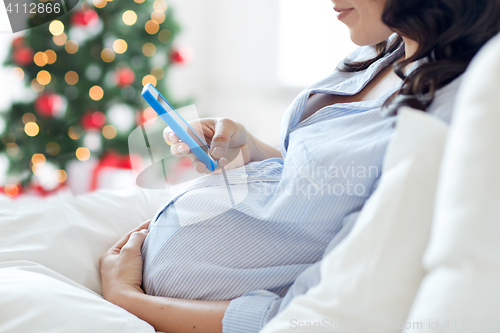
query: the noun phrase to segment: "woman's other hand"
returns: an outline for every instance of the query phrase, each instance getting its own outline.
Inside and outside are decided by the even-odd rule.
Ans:
[[[99,261],[103,294],[104,298],[116,304],[118,295],[122,292],[132,289],[144,293],[141,288],[143,263],[141,252],[141,248],[144,240],[147,234],[147,229],[151,221],[150,219],[135,229],[129,232],[116,243],[106,252],[102,255]]]
[[[253,142],[253,138],[246,130],[244,126],[233,120],[228,118],[205,118],[189,122],[190,126],[207,142],[210,147],[210,154],[215,160],[219,160],[219,164],[227,169],[232,169],[244,165],[251,161],[251,146]],[[190,149],[186,143],[181,141],[175,133],[168,127],[163,132],[165,141],[171,145],[171,153],[175,156],[189,156],[196,170],[200,173],[209,172],[206,167],[194,154],[190,152]],[[241,153],[242,158],[235,159]]]

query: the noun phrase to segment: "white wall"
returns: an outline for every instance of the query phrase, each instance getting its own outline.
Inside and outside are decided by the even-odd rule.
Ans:
[[[250,1],[236,0],[171,0],[170,2],[175,9],[178,20],[182,22],[183,32],[178,41],[188,45],[194,50],[194,60],[189,66],[176,68],[169,77],[169,85],[177,96],[195,95],[199,112],[206,115],[230,117],[243,123],[253,134],[274,145],[278,145],[279,125],[282,114],[300,89],[284,89],[278,79],[279,24],[279,0],[254,0]]]

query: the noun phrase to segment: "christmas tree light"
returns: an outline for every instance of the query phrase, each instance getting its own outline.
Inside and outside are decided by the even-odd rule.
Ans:
[[[55,20],[51,22],[49,26],[49,30],[52,35],[57,36],[61,35],[64,31],[64,25],[61,21],[57,20]]]
[[[34,61],[37,66],[41,67],[45,66],[48,62],[48,56],[43,52],[37,52],[34,56]]]
[[[75,156],[81,161],[85,161],[89,159],[90,157],[90,152],[88,148],[84,147],[79,147],[76,151]]]
[[[47,56],[47,63],[50,64],[50,65],[55,63],[57,59],[57,54],[52,50],[50,49],[45,51],[45,55]]]
[[[32,122],[29,122],[24,126],[24,130],[27,135],[31,137],[38,135],[39,131],[39,127],[36,123]]]

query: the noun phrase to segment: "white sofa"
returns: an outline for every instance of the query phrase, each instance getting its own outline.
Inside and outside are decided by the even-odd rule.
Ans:
[[[265,333],[289,331],[313,332],[321,328],[334,332],[391,332],[400,331],[453,332],[500,332],[500,243],[498,239],[500,228],[500,130],[500,35],[482,50],[464,77],[451,127],[428,115],[409,109],[401,110],[395,135],[384,162],[384,173],[375,193],[365,206],[351,233],[322,262],[320,284],[295,299],[264,328]],[[153,215],[170,194],[163,191],[137,189],[123,192],[99,192],[77,197],[54,197],[46,199],[11,199],[0,196],[0,332],[154,332],[153,327],[122,309],[102,299],[97,259],[103,252],[125,233]]]

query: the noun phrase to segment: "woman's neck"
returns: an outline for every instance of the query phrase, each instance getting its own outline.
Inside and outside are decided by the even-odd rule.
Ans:
[[[415,41],[410,39],[403,36],[403,39],[405,43],[405,58],[407,59],[415,54],[418,48],[418,43]]]

